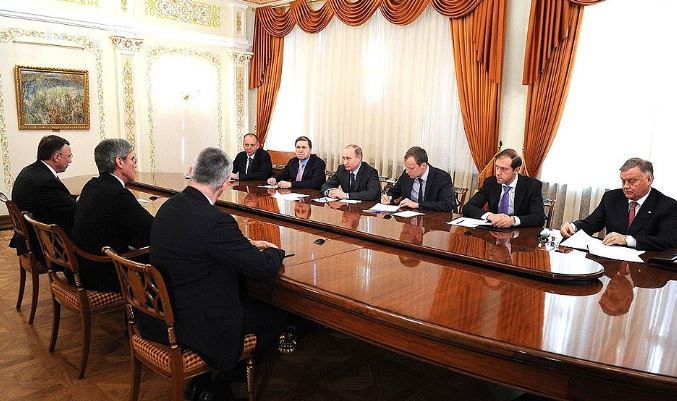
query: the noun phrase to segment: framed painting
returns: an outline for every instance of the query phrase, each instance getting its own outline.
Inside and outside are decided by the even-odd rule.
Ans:
[[[49,130],[62,129],[85,130],[90,129],[89,94],[88,72],[84,70],[75,70],[52,68],[41,68],[16,65],[15,70],[15,77],[18,124],[20,130]]]

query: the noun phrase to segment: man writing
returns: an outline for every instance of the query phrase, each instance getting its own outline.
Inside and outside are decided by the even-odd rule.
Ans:
[[[450,212],[454,209],[456,202],[450,175],[446,172],[428,164],[428,157],[426,151],[416,146],[409,149],[404,156],[404,164],[405,170],[392,188],[386,194],[382,195],[381,202],[385,204],[398,203],[400,207],[405,207],[414,209],[443,211]]]
[[[564,223],[560,231],[564,238],[572,235],[578,230],[583,230],[590,235],[605,228],[607,233],[603,240],[604,245],[620,245],[643,250],[663,250],[677,247],[677,201],[663,194],[651,186],[653,182],[653,166],[650,161],[637,158],[630,158],[620,167],[620,176],[622,184],[622,188],[609,191],[604,194],[600,204],[591,215],[584,219],[571,223]]]

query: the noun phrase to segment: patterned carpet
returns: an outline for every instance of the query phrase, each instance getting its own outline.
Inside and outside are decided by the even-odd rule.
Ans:
[[[6,246],[11,236],[11,231],[1,231],[0,236],[0,386],[3,401],[127,401],[129,394],[129,354],[122,313],[116,313],[95,317],[92,326],[92,345],[85,379],[76,379],[76,366],[79,362],[81,338],[79,318],[68,311],[62,311],[61,326],[55,352],[50,354],[47,350],[51,328],[51,301],[46,277],[41,277],[39,302],[34,327],[26,323],[29,314],[31,289],[28,283],[22,309],[18,312],[14,309],[18,287],[18,264],[14,250]],[[545,401],[545,399],[513,391],[383,350],[326,328],[318,328],[302,339],[293,355],[271,354],[257,365],[257,401],[440,401],[444,400],[485,401],[502,401],[516,398],[520,401]],[[146,369],[143,376],[140,399],[148,401],[169,400],[168,381]]]

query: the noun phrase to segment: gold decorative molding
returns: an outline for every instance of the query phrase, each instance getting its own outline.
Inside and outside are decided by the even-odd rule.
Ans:
[[[135,118],[134,89],[133,81],[132,64],[128,59],[124,61],[123,68],[123,87],[124,109],[124,123],[127,140],[131,143],[134,148],[136,148],[136,136],[135,129],[136,125]]]
[[[235,14],[235,34],[240,36],[244,35],[243,22],[243,15],[244,13],[240,11],[236,11]]]
[[[185,23],[217,28],[221,27],[221,10],[219,6],[191,0],[145,0],[146,9],[145,13],[150,16],[168,19]]]
[[[99,3],[99,1],[97,0],[61,0],[59,1],[66,2],[75,3],[77,4],[89,6],[93,6],[98,7]]]
[[[235,64],[248,65],[253,55],[252,53],[230,52],[228,54],[230,58]]]
[[[222,100],[222,72],[221,59],[210,52],[200,52],[184,48],[169,48],[160,46],[151,48],[147,53],[146,72],[146,77],[148,117],[149,126],[148,133],[148,137],[150,152],[151,172],[157,172],[157,168],[155,152],[154,126],[153,113],[152,84],[151,75],[152,65],[155,60],[162,55],[170,54],[174,54],[199,57],[207,60],[216,68],[217,84],[217,114],[218,118],[217,133],[217,142],[219,147],[223,148],[223,123]]]
[[[0,150],[2,158],[4,177],[5,184],[8,189],[12,187],[13,183],[13,179],[11,171],[11,163],[9,155],[8,142],[8,137],[6,128],[4,102],[2,86],[2,73],[0,70]]]
[[[121,0],[121,9],[123,13],[127,13],[128,9],[128,1],[126,0]]]
[[[238,150],[242,145],[245,132],[244,122],[245,118],[245,79],[244,81],[245,70],[244,66],[236,66],[236,94],[235,98],[236,102],[236,113],[238,145]]]
[[[119,50],[123,50],[132,53],[138,52],[143,44],[143,39],[123,37],[124,36],[111,36],[110,38],[112,42],[114,49]]]

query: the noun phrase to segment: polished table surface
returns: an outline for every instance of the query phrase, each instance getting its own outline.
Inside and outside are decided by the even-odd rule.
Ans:
[[[593,258],[604,269],[601,278],[574,282],[536,279],[494,268],[494,260],[518,260],[531,252],[551,254],[521,232],[516,238],[494,238],[491,232],[470,229],[472,235],[454,235],[456,227],[446,227],[426,213],[425,222],[400,222],[391,238],[446,251],[473,253],[478,256],[478,263],[468,263],[441,253],[417,251],[416,247],[399,247],[386,241],[371,241],[369,235],[350,235],[357,226],[366,231],[377,225],[371,219],[391,223],[397,220],[363,214],[350,206],[336,210],[325,205],[279,202],[255,189],[240,185],[221,196],[223,209],[234,215],[245,235],[253,239],[266,239],[296,255],[286,259],[278,277],[249,283],[249,293],[298,314],[383,347],[474,376],[559,399],[677,400],[677,317],[677,273],[647,265]],[[166,197],[183,188],[188,181],[160,173],[152,180],[140,173],[138,181],[147,181],[136,194],[153,214]],[[75,194],[84,183],[85,177],[65,180]],[[311,220],[309,214],[318,220],[326,217],[330,222],[302,224]],[[493,262],[483,266],[479,261],[482,255]],[[343,216],[352,212],[360,216],[353,219]],[[411,239],[400,233],[412,230]],[[277,205],[279,217],[271,212]],[[374,231],[388,237],[388,232]]]

